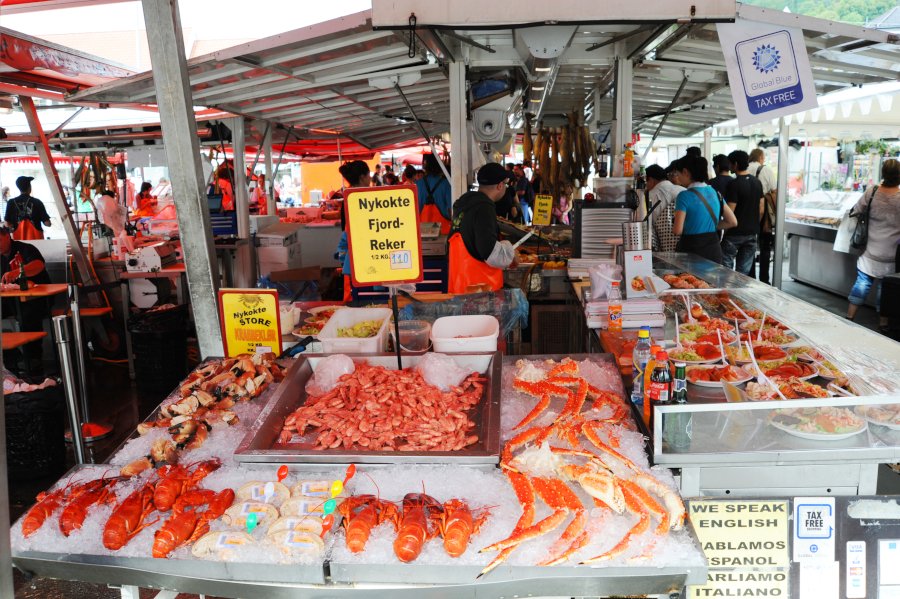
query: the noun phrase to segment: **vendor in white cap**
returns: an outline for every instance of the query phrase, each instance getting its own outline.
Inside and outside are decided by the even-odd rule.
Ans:
[[[39,239],[44,239],[43,225],[51,226],[50,218],[42,201],[31,196],[31,181],[35,178],[26,176],[21,176],[16,179],[16,185],[20,191],[20,195],[10,200],[7,205],[4,219],[13,233],[14,238],[18,240]]]
[[[481,167],[477,174],[478,190],[465,193],[453,204],[454,213],[449,241],[449,271],[448,292],[456,294],[471,293],[474,289],[497,291],[503,287],[503,270],[515,266],[515,251],[509,241],[499,241],[499,230],[494,203],[505,197],[507,182],[513,175],[499,164],[491,162]]]

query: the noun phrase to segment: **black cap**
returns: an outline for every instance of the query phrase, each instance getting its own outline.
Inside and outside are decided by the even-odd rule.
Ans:
[[[24,176],[19,176],[15,182],[16,186],[20,189],[26,184],[30,184],[31,181],[34,180],[34,177]]]
[[[490,162],[481,167],[477,173],[477,181],[479,185],[495,185],[513,179],[512,173],[499,164],[494,162]]]

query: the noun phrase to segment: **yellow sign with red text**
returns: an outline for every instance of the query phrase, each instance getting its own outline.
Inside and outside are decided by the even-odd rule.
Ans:
[[[370,188],[354,188],[346,191],[344,206],[353,285],[358,286],[387,285],[423,281],[423,274],[418,204],[415,186],[387,186]]]
[[[273,352],[281,355],[281,337],[279,303],[277,291],[256,289],[221,289],[218,296],[219,312],[225,357],[232,357],[240,354]]]

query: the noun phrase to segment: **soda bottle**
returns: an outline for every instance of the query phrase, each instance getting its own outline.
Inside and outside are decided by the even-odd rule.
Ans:
[[[669,447],[675,449],[682,449],[690,446],[692,438],[692,413],[686,412],[668,414],[664,423],[664,436]],[[687,405],[686,382],[686,366],[684,362],[675,362],[675,377],[673,385],[672,404]]]
[[[611,289],[608,298],[608,330],[613,331],[622,331],[622,297],[619,285],[619,281],[613,281]]]
[[[651,405],[649,398],[650,378],[656,366],[655,356],[663,349],[660,345],[652,344],[650,350],[650,357],[645,369],[643,387],[644,395],[642,408],[643,418],[645,425],[649,426],[650,419]]]
[[[633,351],[633,369],[632,373],[633,385],[631,395],[631,399],[634,404],[641,406],[644,400],[644,376],[651,353],[651,346],[649,328],[643,326],[638,333],[638,340]]]
[[[672,379],[668,363],[668,354],[664,351],[660,351],[656,356],[656,365],[651,375],[649,392],[650,408],[650,421],[648,425],[650,431],[653,431],[655,406],[670,403]]]
[[[634,152],[632,148],[632,144],[626,144],[624,152],[623,169],[623,177],[634,177]]]

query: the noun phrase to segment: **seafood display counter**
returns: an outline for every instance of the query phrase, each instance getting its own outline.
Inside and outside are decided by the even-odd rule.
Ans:
[[[773,288],[702,259],[674,254],[659,256],[659,262],[700,276],[717,289],[671,291],[663,295],[667,304],[666,339],[675,339],[675,316],[680,317],[679,333],[688,338],[699,334],[704,338],[682,343],[696,361],[687,368],[687,405],[659,406],[654,425],[654,463],[681,469],[679,484],[683,495],[864,495],[876,492],[878,464],[900,462],[900,383],[895,376],[900,370],[900,344]],[[754,344],[752,359],[746,345],[748,339]],[[689,323],[688,309],[699,319]],[[759,327],[764,314],[767,324]]]
[[[582,596],[679,594],[685,586],[706,581],[706,563],[669,470],[648,465],[643,436],[635,429],[616,368],[609,355],[537,356],[501,359],[498,353],[438,358],[437,368],[425,369],[426,357],[406,356],[402,373],[388,356],[308,356],[291,363],[270,355],[209,360],[192,373],[105,464],[76,467],[42,496],[11,530],[14,565],[30,574],[123,586],[152,588],[229,597],[383,597],[492,597],[556,595]],[[241,462],[236,447],[262,440],[306,446],[289,457],[282,448],[266,462]],[[324,382],[325,361],[349,369],[329,385]],[[362,435],[352,415],[368,409],[375,413]],[[432,424],[415,420],[426,406],[437,409]],[[456,371],[459,377],[439,383],[435,377]],[[366,394],[378,391],[380,406]],[[375,445],[367,458],[364,445]]]

